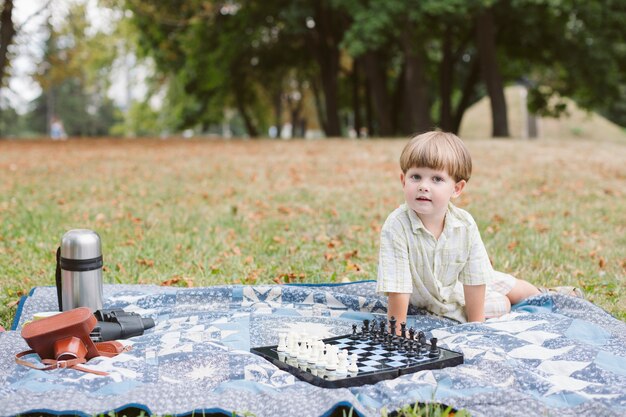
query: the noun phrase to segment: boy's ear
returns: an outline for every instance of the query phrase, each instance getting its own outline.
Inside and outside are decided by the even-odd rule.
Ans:
[[[454,189],[453,198],[460,196],[467,182],[465,181],[467,180],[459,180],[455,185]]]
[[[400,175],[400,180],[403,187],[404,187],[405,183],[405,176],[404,172],[401,172]]]

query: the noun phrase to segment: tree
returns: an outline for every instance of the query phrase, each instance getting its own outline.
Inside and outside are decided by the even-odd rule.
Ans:
[[[4,83],[9,61],[9,46],[12,44],[16,31],[12,18],[13,8],[13,0],[4,0],[1,7],[0,16],[0,86],[4,85]]]
[[[48,23],[45,29],[50,33],[44,49],[44,57],[38,68],[35,78],[42,87],[42,95],[34,101],[32,110],[29,116],[32,125],[40,134],[49,131],[49,124],[53,117],[58,117],[63,123],[66,131],[69,135],[82,136],[90,136],[107,135],[114,122],[114,105],[106,95],[109,85],[108,75],[114,58],[114,54],[106,34],[100,33],[87,36],[89,24],[86,17],[86,6],[78,4],[71,8],[63,26],[57,29]]]

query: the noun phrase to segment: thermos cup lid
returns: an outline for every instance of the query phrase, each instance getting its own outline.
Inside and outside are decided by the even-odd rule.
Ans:
[[[66,259],[81,260],[93,259],[102,256],[101,243],[99,235],[94,231],[87,229],[74,229],[69,231],[63,236],[61,244],[61,257]]]

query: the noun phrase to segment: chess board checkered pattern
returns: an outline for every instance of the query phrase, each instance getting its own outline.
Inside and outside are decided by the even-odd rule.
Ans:
[[[310,364],[301,364],[292,357],[287,356],[284,352],[278,352],[278,345],[252,348],[251,352],[261,356],[275,365],[279,368],[288,372],[300,379],[314,385],[327,388],[344,388],[376,383],[383,380],[393,379],[403,375],[429,369],[438,369],[455,366],[463,363],[463,354],[438,347],[439,354],[437,357],[429,357],[428,352],[431,346],[427,344],[422,347],[422,358],[410,357],[396,349],[386,348],[379,342],[375,342],[370,339],[352,339],[349,334],[323,339],[323,343],[333,345],[340,350],[347,350],[348,355],[357,354],[358,374],[339,375],[332,371],[325,373],[321,377],[313,373]]]
[[[436,360],[439,358],[429,358],[426,354],[427,350],[423,350],[423,356],[418,359],[414,357],[411,358],[394,350],[387,350],[381,343],[373,342],[370,340],[353,340],[347,337],[330,341],[340,350],[346,349],[350,355],[357,354],[358,358],[357,363],[359,370],[358,375],[374,372],[378,372],[392,368],[401,368]]]

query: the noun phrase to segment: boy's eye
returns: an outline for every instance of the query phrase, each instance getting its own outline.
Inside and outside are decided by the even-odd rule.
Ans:
[[[438,182],[442,182],[444,181],[443,177],[435,177],[434,176],[433,181]]]
[[[411,179],[414,180],[418,180],[420,179],[420,175],[416,174],[415,174],[411,176]]]

